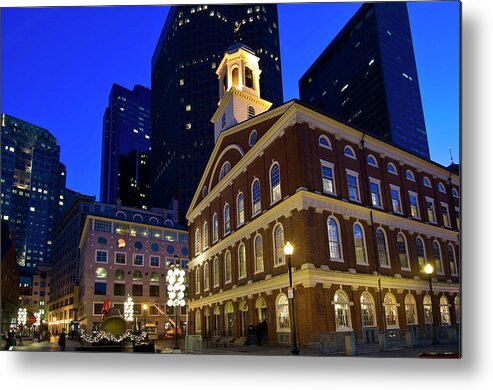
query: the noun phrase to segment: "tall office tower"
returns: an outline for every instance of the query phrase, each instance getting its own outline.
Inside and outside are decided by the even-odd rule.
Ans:
[[[59,214],[64,201],[61,197],[65,188],[65,167],[60,161],[60,148],[54,136],[47,130],[5,114],[1,114],[1,155],[2,159],[1,176],[1,218],[9,223],[16,236],[16,255],[19,266],[35,267],[38,262],[50,262],[52,254],[52,233],[53,225]]]
[[[149,89],[136,84],[131,91],[117,84],[113,84],[109,98],[109,104],[104,113],[101,163],[100,200],[106,203],[116,204],[119,199],[122,205],[132,207],[149,208],[149,178],[148,159],[150,147],[151,127],[150,109],[151,105],[151,94]]]
[[[300,99],[343,121],[348,123],[421,157],[430,158],[414,53],[406,2],[365,3],[299,80]]]
[[[236,42],[240,42],[251,48],[260,59],[259,66],[261,70],[260,85],[263,97],[278,107],[283,101],[277,9],[276,4],[250,5],[203,5],[171,7],[152,59],[152,150],[150,158],[151,172],[151,200],[154,207],[167,207],[172,198],[179,201],[180,218],[182,222],[208,160],[214,144],[214,130],[211,120],[219,100],[218,78],[216,71],[227,48]]]

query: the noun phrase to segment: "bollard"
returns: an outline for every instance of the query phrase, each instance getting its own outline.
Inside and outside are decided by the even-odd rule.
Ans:
[[[351,334],[345,335],[345,343],[346,355],[351,356],[357,355],[356,354],[356,347],[355,338],[353,333],[349,333]]]

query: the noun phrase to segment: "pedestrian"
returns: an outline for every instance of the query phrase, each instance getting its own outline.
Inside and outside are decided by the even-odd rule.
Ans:
[[[265,345],[267,341],[267,321],[265,318],[262,323],[262,335],[263,339],[262,340]]]
[[[12,350],[15,345],[16,345],[15,334],[12,329],[9,329],[7,336],[8,342],[6,349],[8,350]]]
[[[250,324],[247,329],[248,339],[248,344],[250,348],[253,348],[255,345],[255,331],[256,333],[255,327],[251,324]]]
[[[60,347],[60,351],[65,351],[66,336],[65,329],[63,328],[58,340],[58,344]]]
[[[260,346],[262,345],[263,333],[262,326],[261,322],[257,322],[259,323],[256,326],[256,341],[258,346]]]

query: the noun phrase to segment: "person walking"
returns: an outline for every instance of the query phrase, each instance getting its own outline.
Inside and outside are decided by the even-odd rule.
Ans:
[[[262,342],[265,344],[267,344],[267,334],[268,330],[267,321],[265,318],[264,321],[262,323]]]
[[[5,350],[12,350],[13,348],[16,344],[15,335],[12,329],[9,329],[9,330],[6,337],[7,344],[6,345]]]
[[[256,342],[258,346],[260,346],[262,345],[263,335],[263,331],[261,322],[257,322],[259,323],[256,326]]]
[[[58,340],[58,344],[60,347],[60,351],[65,351],[66,336],[65,329],[62,329],[62,331],[60,335]]]
[[[251,324],[250,324],[247,329],[248,339],[248,344],[250,348],[253,348],[255,345],[255,331],[256,333],[255,327]]]

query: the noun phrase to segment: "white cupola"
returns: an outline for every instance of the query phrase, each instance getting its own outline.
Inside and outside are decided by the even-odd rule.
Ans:
[[[214,124],[215,138],[215,143],[221,132],[237,124],[266,111],[272,106],[271,102],[261,99],[260,94],[260,85],[259,81],[261,71],[258,64],[259,59],[250,48],[240,43],[229,47],[216,71],[219,81],[219,96],[220,98],[217,109],[211,120]]]

